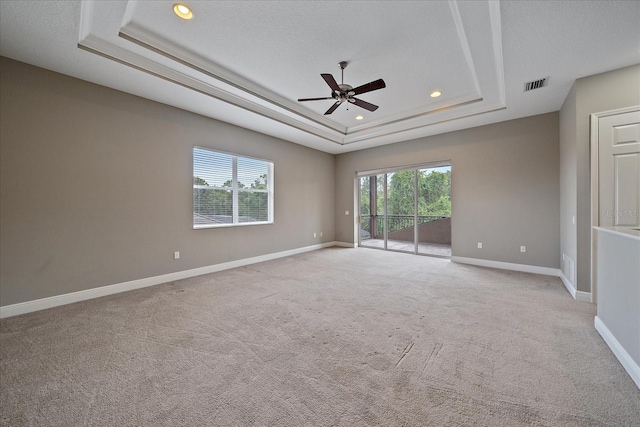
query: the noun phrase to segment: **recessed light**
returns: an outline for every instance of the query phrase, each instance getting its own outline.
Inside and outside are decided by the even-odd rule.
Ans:
[[[359,116],[356,116],[356,120],[362,120],[365,118],[361,115],[357,115]]]
[[[181,18],[187,20],[189,20],[193,18],[193,13],[190,8],[186,5],[181,3],[177,3],[173,5],[173,10],[176,15]]]
[[[433,99],[434,98],[438,97],[442,95],[442,92],[440,91],[435,91],[430,94],[430,95]]]

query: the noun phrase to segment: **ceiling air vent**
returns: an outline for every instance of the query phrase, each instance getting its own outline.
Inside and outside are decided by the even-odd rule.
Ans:
[[[528,82],[527,81],[524,85],[524,92],[530,91],[532,90],[541,88],[547,86],[548,81],[548,77],[544,78]]]

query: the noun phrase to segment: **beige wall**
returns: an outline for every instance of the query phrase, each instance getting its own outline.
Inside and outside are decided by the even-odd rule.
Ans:
[[[575,203],[574,208],[577,219],[575,240],[571,233],[563,234],[563,249],[576,246],[577,291],[591,292],[591,254],[590,247],[591,231],[590,148],[590,114],[632,106],[640,105],[640,65],[625,68],[576,80],[574,87],[565,101],[560,114],[561,120],[560,128],[566,130],[561,137],[561,162],[563,166],[575,162],[575,177],[570,173],[562,175],[563,194],[571,195],[566,203]],[[563,217],[561,221],[563,225],[568,222],[564,215],[569,213],[569,209],[563,209]]]
[[[0,62],[1,79],[0,90],[0,305],[5,305],[296,248],[334,240],[334,156],[110,89],[3,58]],[[275,225],[192,230],[192,145],[198,145],[273,160],[275,164]],[[181,251],[181,260],[172,260],[173,251]],[[321,230],[325,236],[314,239],[312,234]]]
[[[557,268],[564,252],[576,262],[578,291],[590,292],[590,183],[589,114],[640,104],[640,65],[577,80],[559,112],[536,116],[334,156],[127,94],[2,58],[0,94],[0,306],[331,241],[354,242],[354,179],[356,171],[450,160],[453,167],[453,197],[452,239],[453,255]],[[276,188],[275,225],[194,231],[191,226],[191,149],[194,144],[275,161]],[[173,261],[172,252],[181,251],[181,260]],[[527,254],[518,253],[519,245],[527,245]],[[321,231],[324,237],[313,239],[313,233]],[[476,248],[477,241],[485,243],[482,251]]]
[[[356,172],[391,167],[447,160],[452,160],[452,251],[454,256],[468,257],[554,268],[559,268],[559,126],[557,112],[505,122],[339,155],[336,162],[336,240],[354,243],[354,183]],[[521,245],[527,245],[527,253],[518,252]],[[476,249],[479,241],[484,245],[484,249]],[[351,215],[344,216],[347,209]]]

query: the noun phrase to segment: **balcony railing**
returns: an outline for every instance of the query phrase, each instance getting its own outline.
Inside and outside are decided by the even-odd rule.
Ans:
[[[361,215],[361,236],[362,240],[384,236],[384,225],[385,215]],[[389,233],[414,226],[415,216],[413,215],[386,215]],[[433,215],[418,215],[418,224],[421,224],[441,219],[448,218],[447,216]],[[372,236],[371,230],[374,228],[375,232]]]

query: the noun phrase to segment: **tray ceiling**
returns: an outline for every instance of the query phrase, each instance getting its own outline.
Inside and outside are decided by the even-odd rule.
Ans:
[[[536,66],[539,61],[561,55],[560,49],[550,50],[547,58],[538,45],[531,50],[534,27],[524,37],[518,28],[526,28],[529,21],[542,22],[548,27],[557,25],[557,16],[575,20],[572,6],[562,5],[544,9],[539,2],[453,1],[405,2],[297,2],[293,1],[243,2],[183,1],[193,9],[194,19],[185,22],[172,12],[174,1],[87,1],[79,2],[2,2],[1,54],[38,65],[332,153],[344,152],[559,109],[570,84],[586,67]],[[627,16],[638,8],[634,3],[616,5],[613,11],[599,2],[581,9],[589,16],[603,15],[604,9],[611,13],[602,19],[614,21],[631,35],[613,29],[606,43],[615,43],[614,57],[592,68],[599,72],[639,62],[638,30]],[[380,107],[373,113],[354,105],[341,105],[332,115],[323,115],[333,100],[300,103],[297,98],[330,96],[330,90],[319,73],[330,73],[341,83],[338,61],[348,61],[343,81],[355,87],[382,77],[387,88],[357,96]],[[524,97],[522,85],[525,81],[550,76],[548,86]],[[49,49],[34,42],[51,37]],[[443,94],[436,99],[428,95],[437,89]],[[537,55],[527,68],[528,53]],[[563,28],[553,28],[558,36],[565,34]],[[507,56],[511,63],[503,59],[503,45]]]

